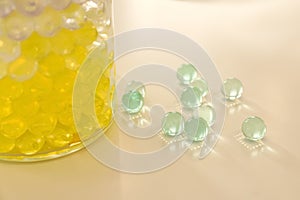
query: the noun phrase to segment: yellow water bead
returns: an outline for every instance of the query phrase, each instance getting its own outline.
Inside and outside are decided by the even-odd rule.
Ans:
[[[107,99],[108,95],[109,97],[110,91],[110,78],[106,77],[107,76],[102,76],[97,87],[96,92],[96,96],[102,99]]]
[[[58,114],[58,120],[62,125],[69,126],[74,126],[74,122],[73,113],[72,107],[70,104],[69,106],[65,106],[67,107],[59,113]]]
[[[30,126],[29,127],[29,131],[35,135],[47,135],[51,133],[55,128],[57,123],[57,118],[54,114],[48,113],[38,113],[38,114],[34,116],[31,120]]]
[[[17,115],[11,115],[6,118],[3,119],[0,124],[0,130],[1,134],[8,138],[12,139],[16,139],[23,135],[27,130],[28,128],[28,126],[25,120],[21,117]]]
[[[64,72],[55,77],[54,82],[54,90],[58,92],[59,93],[64,94],[69,93],[71,96],[71,94],[73,90],[75,80],[77,73],[73,71],[69,70],[65,70]]]
[[[85,59],[88,53],[87,49],[85,47],[81,46],[76,46],[76,48],[69,54],[65,56],[66,68],[71,69],[69,70],[74,70],[74,71],[78,70]]]
[[[35,97],[41,97],[47,95],[51,92],[53,87],[53,83],[52,79],[46,77],[40,73],[36,73],[36,75],[31,79],[25,82],[24,83],[24,91]]]
[[[36,60],[27,58],[25,56],[21,56],[11,63],[9,64],[8,69],[8,75],[12,78],[16,80],[22,82],[31,79],[35,74],[38,68],[38,64]]]
[[[21,153],[25,155],[31,155],[35,154],[40,151],[43,147],[45,142],[45,140],[43,136],[35,135],[29,132],[26,132],[25,134],[16,141],[16,146]]]
[[[112,119],[112,112],[111,108],[107,107],[103,107],[105,108],[101,111],[103,112],[96,112],[97,114],[97,118],[101,128],[106,128],[110,123]]]
[[[49,95],[43,97],[40,101],[40,110],[46,113],[58,113],[62,111],[65,107],[67,103],[71,102],[71,95],[65,96],[67,95],[62,95],[56,92],[52,91]]]
[[[39,104],[37,100],[31,95],[22,95],[22,96],[15,100],[14,100],[12,104],[13,106],[14,113],[15,113],[21,116],[26,117],[30,117],[34,115],[38,112],[39,108]]]
[[[0,134],[0,153],[7,153],[13,150],[15,146],[15,140],[7,138]]]
[[[39,72],[46,76],[50,77],[50,76],[52,77],[60,73],[64,70],[65,66],[65,61],[63,56],[51,52],[39,62]]]
[[[46,137],[48,143],[53,147],[60,148],[70,144],[73,140],[73,133],[62,128],[56,128],[53,132]]]
[[[33,59],[39,59],[45,56],[49,53],[51,46],[50,47],[50,42],[49,40],[45,38],[40,36],[38,33],[34,32],[33,32],[30,37],[25,40],[21,42],[21,48],[22,54],[26,57]]]
[[[57,54],[63,55],[68,54],[72,52],[75,46],[75,39],[79,39],[74,37],[73,31],[66,29],[62,28],[57,34],[50,38],[51,45],[52,51],[53,51]]]
[[[76,44],[82,46],[87,46],[91,44],[95,41],[96,41],[98,35],[97,30],[93,23],[89,21],[87,21],[78,29],[74,31],[74,35],[76,39],[77,37]]]
[[[0,97],[5,98],[15,99],[19,97],[23,94],[23,87],[21,83],[13,80],[9,77],[6,77],[0,80]]]
[[[11,99],[5,98],[0,98],[0,119],[1,119],[8,116],[12,113],[12,104],[10,100]]]

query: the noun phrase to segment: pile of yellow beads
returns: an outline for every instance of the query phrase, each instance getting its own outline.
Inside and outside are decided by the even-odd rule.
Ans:
[[[61,0],[56,4],[47,5],[42,8],[37,7],[35,11],[30,10],[29,14],[24,10],[20,9],[15,5],[16,9],[6,13],[0,11],[0,157],[5,154],[29,156],[59,151],[80,143],[74,123],[72,111],[72,95],[74,82],[79,69],[90,51],[96,47],[99,40],[98,25],[88,18],[82,5]],[[109,67],[99,82],[95,103],[99,124],[104,128],[108,126],[111,120],[112,111],[109,102],[111,97],[110,72]],[[28,15],[34,15],[29,18]]]

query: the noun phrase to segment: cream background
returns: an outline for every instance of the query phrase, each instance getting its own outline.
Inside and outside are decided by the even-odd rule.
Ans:
[[[189,152],[173,165],[156,173],[137,175],[124,174],[110,169],[100,164],[84,150],[70,156],[47,162],[28,164],[0,163],[0,200],[71,199],[75,200],[84,199],[94,200],[99,199],[114,200],[163,199],[167,200],[198,199],[300,199],[300,152],[299,115],[300,111],[298,90],[300,85],[300,0],[161,0],[115,0],[115,29],[117,33],[135,28],[148,27],[167,28],[187,35],[203,46],[216,64],[223,78],[230,76],[236,76],[243,81],[245,88],[245,100],[253,110],[248,112],[261,115],[265,120],[268,126],[268,131],[263,150],[248,151],[235,138],[242,118],[247,115],[246,111],[242,111],[235,115],[228,115],[222,137],[212,154],[204,160],[198,161]],[[119,145],[130,146],[131,141],[127,138],[119,137]],[[117,127],[113,127],[109,134],[117,134]],[[136,141],[132,144],[140,145]]]

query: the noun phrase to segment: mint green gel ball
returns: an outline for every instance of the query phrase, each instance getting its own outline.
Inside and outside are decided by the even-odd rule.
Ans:
[[[264,138],[267,130],[266,126],[264,122],[261,118],[253,116],[251,116],[244,121],[242,125],[242,132],[246,138],[252,141],[255,141],[260,140]]]
[[[131,92],[124,94],[122,98],[122,105],[125,110],[130,114],[135,114],[139,112],[142,108],[144,104],[144,100],[142,95],[137,91],[131,91]]]
[[[202,118],[190,118],[185,124],[185,132],[188,138],[194,141],[195,142],[199,142],[204,140],[208,134],[209,132],[209,127],[206,121]]]
[[[183,132],[184,128],[184,118],[180,113],[176,112],[168,112],[164,117],[162,125],[162,130],[165,135],[174,137],[175,136],[179,135]]]

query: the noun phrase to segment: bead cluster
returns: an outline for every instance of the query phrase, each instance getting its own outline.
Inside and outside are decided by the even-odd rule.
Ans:
[[[102,1],[64,0],[39,0],[35,1],[27,0],[2,0],[0,4],[0,131],[0,153],[7,153],[28,155],[41,154],[58,150],[80,141],[75,128],[72,111],[72,95],[73,85],[80,67],[90,51],[102,44],[109,31],[109,21],[104,14],[104,6]],[[95,105],[99,122],[102,127],[107,127],[111,119],[111,109],[109,103],[111,97],[110,66],[100,80],[98,85]],[[108,54],[102,56],[108,57]]]

